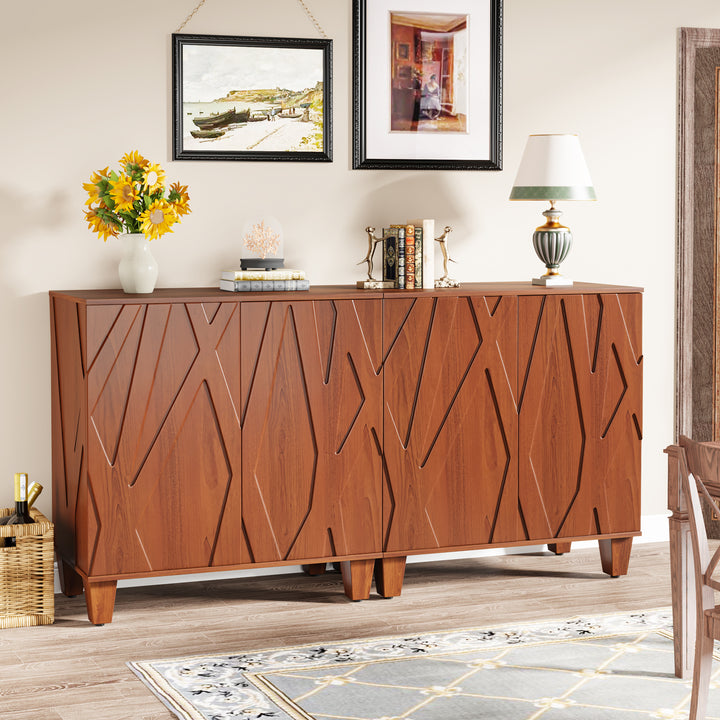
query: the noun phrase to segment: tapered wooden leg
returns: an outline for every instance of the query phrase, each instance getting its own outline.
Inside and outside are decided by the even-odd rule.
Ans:
[[[686,513],[674,512],[669,521],[670,572],[672,600],[675,675],[680,678],[692,678],[694,655],[696,621],[695,584],[692,576],[694,564],[689,525]]]
[[[632,543],[632,537],[626,538],[600,539],[599,544],[603,572],[611,576],[616,577],[627,574]]]
[[[712,666],[712,658],[714,642],[713,638],[709,636],[704,625],[705,619],[704,613],[697,623],[691,702],[688,720],[704,720],[707,704]]]
[[[103,625],[112,621],[116,592],[117,581],[98,581],[96,582],[86,581],[85,586],[86,604],[90,622],[95,625]]]
[[[406,556],[399,557],[379,558],[375,561],[375,578],[377,593],[383,597],[388,598],[400,596],[402,589],[403,582],[406,563]]]
[[[345,593],[347,597],[354,601],[362,600],[369,598],[375,562],[375,559],[364,560],[342,561],[341,568]]]
[[[58,556],[57,561],[58,573],[61,589],[64,595],[68,597],[74,597],[83,593],[83,582],[81,576],[65,560]]]
[[[556,555],[561,555],[570,552],[571,548],[571,542],[557,542],[559,543],[548,544],[548,550]]]
[[[326,563],[318,563],[312,564],[302,565],[302,569],[307,575],[314,576],[318,576],[324,574],[326,570]]]

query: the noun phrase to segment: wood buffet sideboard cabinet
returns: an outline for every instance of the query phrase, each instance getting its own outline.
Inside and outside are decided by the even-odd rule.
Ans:
[[[450,290],[366,291],[337,286],[315,287],[308,292],[230,293],[208,288],[160,289],[149,295],[128,295],[118,290],[51,292],[53,504],[57,558],[63,592],[71,596],[85,591],[89,619],[96,624],[111,622],[118,579],[291,564],[320,572],[326,562],[340,562],[346,594],[353,599],[368,598],[374,574],[377,591],[388,598],[400,594],[407,554],[544,544],[557,553],[569,551],[572,540],[598,539],[603,570],[613,577],[627,573],[632,537],[640,534],[640,453],[642,418],[641,289],[577,283],[573,287],[548,289],[524,283],[483,283]]]

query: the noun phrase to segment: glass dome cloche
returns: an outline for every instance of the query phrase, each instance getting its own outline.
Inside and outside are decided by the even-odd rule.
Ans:
[[[275,217],[268,215],[263,215],[248,220],[243,227],[242,242],[241,269],[246,270],[260,269],[267,270],[284,268],[284,233],[280,221]]]

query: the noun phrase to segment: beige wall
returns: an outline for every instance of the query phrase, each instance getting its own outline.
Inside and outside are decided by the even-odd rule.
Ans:
[[[676,28],[683,25],[720,26],[718,0],[607,0],[601,3],[572,0],[506,0],[504,70],[504,172],[351,171],[351,0],[308,0],[312,9],[334,41],[334,162],[330,164],[171,162],[170,37],[194,5],[194,0],[126,0],[122,3],[30,0],[3,8],[4,39],[0,47],[0,144],[0,325],[4,342],[0,367],[0,499],[10,501],[12,472],[26,469],[34,479],[50,484],[50,385],[48,289],[117,287],[118,241],[101,242],[85,228],[82,212],[85,197],[81,185],[93,170],[115,162],[131,148],[164,165],[170,179],[189,185],[193,212],[172,234],[152,243],[162,286],[214,285],[220,269],[236,266],[242,225],[260,211],[278,216],[285,227],[287,263],[306,268],[313,284],[353,282],[363,274],[356,264],[365,252],[364,226],[431,214],[441,223],[453,224],[452,248],[458,278],[469,281],[528,279],[540,269],[529,240],[542,208],[534,203],[511,203],[506,199],[528,133],[562,131],[579,132],[600,201],[567,205],[565,218],[577,241],[563,270],[577,280],[645,286],[645,404],[643,468],[643,514],[661,513],[665,505],[665,467],[662,448],[672,440],[676,83]],[[317,36],[295,0],[208,0],[184,32],[234,35]],[[38,505],[49,513],[49,491]]]

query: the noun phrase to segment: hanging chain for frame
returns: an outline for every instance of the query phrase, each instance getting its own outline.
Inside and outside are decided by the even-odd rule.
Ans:
[[[297,0],[310,20],[322,37],[328,38],[328,36],[318,21],[312,13],[304,1],[305,0]],[[204,4],[205,4],[206,0],[200,0],[200,1],[177,29],[175,33],[179,33],[193,17]]]
[[[303,8],[308,17],[311,21],[322,37],[327,39],[328,37],[324,30],[307,6],[304,0],[298,0],[299,3]]]
[[[185,19],[181,25],[177,28],[176,33],[179,33],[192,18],[197,12],[204,4],[207,0],[201,0],[194,8],[191,12]]]

